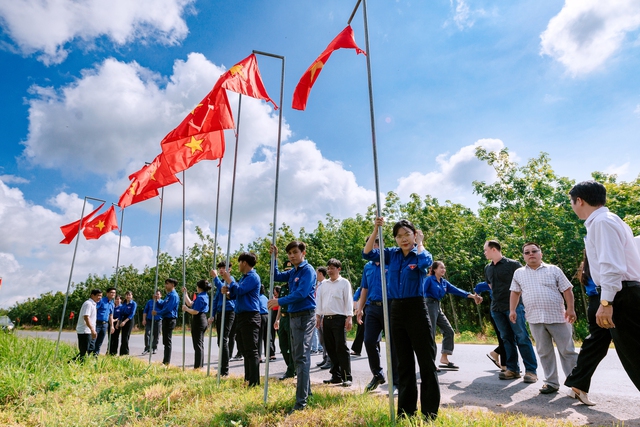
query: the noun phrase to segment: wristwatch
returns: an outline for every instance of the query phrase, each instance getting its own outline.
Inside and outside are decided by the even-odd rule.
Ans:
[[[613,305],[613,301],[601,300],[600,303],[602,306],[607,307],[611,306]]]

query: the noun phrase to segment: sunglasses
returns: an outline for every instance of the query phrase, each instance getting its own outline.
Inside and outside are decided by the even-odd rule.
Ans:
[[[529,251],[525,251],[524,254],[525,255],[535,254],[541,251],[539,250],[533,250]]]

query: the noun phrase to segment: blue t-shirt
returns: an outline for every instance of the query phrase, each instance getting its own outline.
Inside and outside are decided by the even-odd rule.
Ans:
[[[105,296],[100,299],[96,304],[96,320],[98,321],[107,322],[109,319],[109,315],[113,313],[115,304],[112,299],[111,301]]]
[[[124,320],[128,318],[130,320],[132,320],[134,316],[137,309],[137,304],[133,299],[130,303],[125,302],[122,304],[122,308],[120,320]]]
[[[175,289],[169,292],[164,300],[157,301],[156,306],[156,312],[164,319],[175,319],[178,317],[178,313],[179,297]]]
[[[209,308],[209,296],[207,292],[202,292],[197,295],[195,299],[192,303],[192,309],[198,311],[199,313],[203,313],[208,314]]]
[[[443,277],[439,282],[434,274],[427,277],[426,292],[426,297],[436,299],[440,301],[445,295],[447,293],[449,293],[461,297],[467,298],[470,293],[466,291],[460,289],[456,287],[449,282]]]
[[[279,272],[277,264],[275,268],[274,280],[278,282],[287,282],[289,286],[289,294],[278,299],[278,305],[287,305],[287,313],[295,313],[315,309],[316,305],[315,294],[315,287],[317,279],[315,269],[305,260],[293,269],[283,272]]]
[[[155,315],[157,316],[152,316],[153,306],[154,301],[152,299],[146,302],[143,312],[143,314],[146,314],[146,319],[149,320],[153,320],[158,321],[162,319],[162,317],[158,314]],[[158,311],[158,308],[156,303],[156,311]]]
[[[259,298],[260,306],[260,313],[261,315],[265,315],[268,314],[268,309],[267,307],[268,299],[264,294],[260,294]]]
[[[366,305],[368,305],[372,302],[383,302],[381,274],[379,262],[371,261],[365,265],[361,282],[361,289],[368,289]],[[385,268],[385,275],[387,286],[387,296],[389,299],[388,284],[388,268]]]
[[[256,271],[253,269],[242,276],[238,282],[233,282],[228,285],[229,291],[229,299],[236,299],[236,313],[251,312],[260,312],[259,294],[261,285],[261,281]]]
[[[222,312],[222,307],[223,295],[221,289],[224,285],[222,281],[217,277],[213,279],[216,289],[216,293],[213,301],[213,305],[217,313],[218,312]],[[235,301],[234,301],[226,297],[225,312],[235,312]]]
[[[401,248],[398,247],[384,248],[385,262],[388,267],[387,278],[388,276],[388,294],[390,299],[399,299],[420,297],[424,298],[426,293],[426,285],[427,271],[432,263],[432,256],[426,249],[418,254],[416,245],[405,257]],[[366,254],[363,252],[363,258],[370,261],[378,261],[380,258],[380,252],[377,248]]]

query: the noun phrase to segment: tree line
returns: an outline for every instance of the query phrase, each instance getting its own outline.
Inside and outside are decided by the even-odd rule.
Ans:
[[[550,165],[549,154],[543,153],[520,166],[510,159],[508,149],[492,152],[478,147],[476,157],[493,168],[497,178],[493,183],[473,182],[474,191],[481,199],[477,210],[447,200],[443,204],[435,197],[412,194],[407,202],[402,202],[396,193],[387,193],[382,211],[388,225],[384,231],[385,246],[395,245],[390,228],[397,219],[407,218],[425,233],[424,244],[436,260],[443,260],[447,268],[447,279],[459,288],[471,291],[476,284],[484,280],[483,269],[487,263],[482,248],[487,239],[496,239],[502,243],[504,256],[522,261],[521,248],[525,242],[534,241],[541,245],[545,262],[559,266],[574,285],[578,318],[575,328],[576,337],[582,339],[587,335],[586,298],[583,289],[574,277],[583,255],[585,228],[570,207],[568,193],[575,181],[556,174]],[[284,222],[277,231],[276,240],[280,255],[278,262],[281,269],[286,259],[284,248],[289,241],[297,239],[307,243],[307,259],[312,266],[326,265],[327,259],[336,258],[343,262],[342,275],[350,281],[355,290],[359,285],[365,262],[361,255],[365,240],[372,228],[376,210],[373,204],[366,212],[340,221],[328,214],[311,233],[302,228],[297,234]],[[119,295],[130,289],[141,306],[151,298],[157,268],[147,266],[141,271],[132,266],[124,266],[110,276],[91,275],[84,281],[72,284],[65,324],[72,325],[68,318],[71,311],[77,313],[93,288],[104,289],[117,284]],[[640,176],[631,182],[618,182],[615,176],[593,171],[592,178],[607,186],[607,207],[630,225],[636,236],[640,233]],[[29,323],[34,315],[39,319],[39,324],[59,325],[64,299],[63,292],[49,292],[16,304],[7,311],[14,321],[19,318],[22,325]],[[464,299],[447,297],[442,307],[458,332],[484,333],[488,323],[489,307],[488,298],[478,307]],[[203,278],[209,279],[209,270],[213,267],[214,242],[213,237],[196,228],[200,241],[189,248],[186,257],[186,282],[189,289],[195,290],[195,283]],[[271,234],[255,240],[231,254],[233,261],[241,251],[252,251],[259,257],[256,269],[267,289],[269,284]],[[173,257],[166,253],[160,253],[158,271],[161,291],[164,278],[173,277],[182,283],[182,257]],[[217,248],[217,261],[225,259],[227,255]],[[137,326],[141,324],[141,307],[135,319]]]

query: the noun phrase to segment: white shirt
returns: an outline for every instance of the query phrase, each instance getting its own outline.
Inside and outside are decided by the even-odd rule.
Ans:
[[[88,315],[90,324],[95,328],[97,314],[96,303],[93,299],[89,299],[84,302],[82,306],[78,317],[78,321],[76,331],[79,334],[91,334],[91,330],[86,324],[84,317]]]
[[[601,300],[613,301],[617,292],[622,289],[622,281],[640,281],[640,254],[630,227],[615,214],[610,212],[608,208],[602,207],[591,213],[585,222],[587,233],[585,240],[585,246],[590,268],[590,274],[595,283],[601,287]]]
[[[353,294],[350,282],[343,277],[339,276],[336,280],[326,279],[318,289],[316,299],[316,314],[321,315],[344,315],[349,317],[353,316]]]
[[[565,307],[562,292],[573,287],[560,268],[554,265],[542,263],[536,270],[526,265],[518,269],[514,273],[510,290],[516,292],[520,292],[525,309],[526,320],[531,324],[544,324],[565,323]]]

